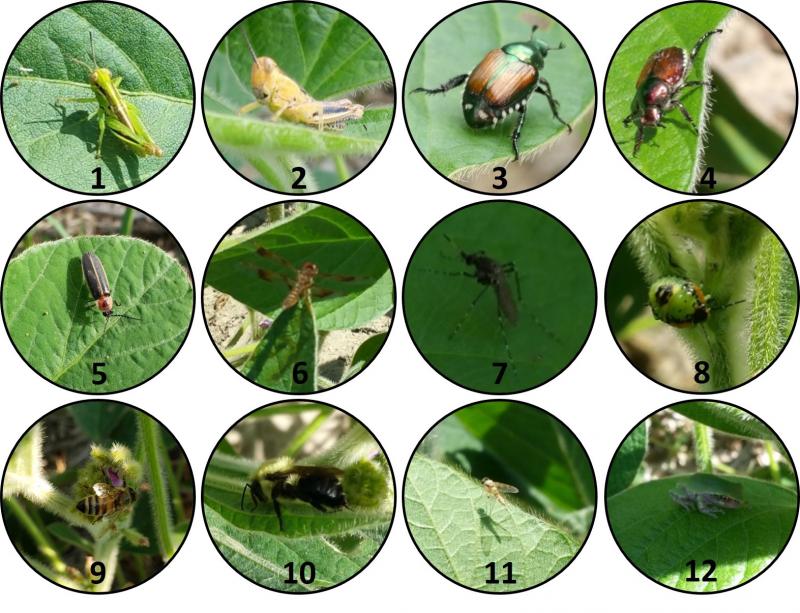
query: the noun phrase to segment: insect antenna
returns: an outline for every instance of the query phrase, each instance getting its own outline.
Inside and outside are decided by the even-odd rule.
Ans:
[[[256,54],[249,38],[243,26],[242,25],[239,29],[245,41],[253,59],[256,63],[258,59],[257,54]]]
[[[138,317],[128,315],[126,314],[121,314],[111,313],[106,317],[118,317],[123,318],[140,321],[143,319]]]
[[[92,59],[95,66],[95,69],[98,65],[97,64],[94,47],[93,42],[93,37],[91,29],[89,32],[90,40],[90,46]]]
[[[743,299],[725,305],[721,305],[714,307],[718,310],[723,310],[736,305],[747,302],[745,301],[747,300]]]

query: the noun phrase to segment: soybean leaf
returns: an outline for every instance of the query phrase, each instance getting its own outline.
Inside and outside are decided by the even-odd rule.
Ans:
[[[92,236],[58,240],[29,248],[9,263],[3,285],[3,312],[12,341],[23,358],[38,372],[52,382],[75,391],[112,392],[130,388],[155,375],[173,358],[187,334],[193,307],[193,288],[187,275],[176,261],[154,245],[141,240],[124,237]],[[105,318],[94,304],[82,272],[81,255],[93,250],[103,263],[115,304],[114,313],[141,318],[137,321],[120,317]],[[93,373],[94,364],[104,363],[98,368],[108,376],[103,383],[93,384],[101,378]]]
[[[272,389],[296,393],[317,391],[317,330],[313,307],[303,302],[279,314],[242,369],[248,379]]]
[[[750,438],[777,442],[774,432],[756,417],[734,406],[722,403],[703,401],[697,401],[674,405],[671,409],[692,420],[733,436]]]
[[[786,143],[787,135],[777,133],[744,105],[722,75],[713,73],[714,91],[714,111],[710,118],[705,160],[706,166],[714,168],[717,183],[712,190],[706,185],[699,185],[697,190],[705,193],[718,192],[735,188],[764,171],[780,153]]]
[[[641,466],[648,448],[648,438],[649,422],[646,420],[641,423],[626,437],[613,458],[609,470],[606,487],[606,496],[612,496],[631,486]]]
[[[323,129],[271,119],[271,114],[264,106],[248,115],[239,115],[240,107],[255,101],[250,80],[253,59],[242,32],[247,33],[256,54],[274,59],[283,72],[317,100],[355,98],[357,93],[368,88],[384,87],[392,78],[388,62],[376,40],[358,22],[330,7],[308,3],[288,3],[263,9],[249,16],[223,39],[211,59],[204,83],[203,102],[207,125],[213,140],[229,163],[240,172],[269,187],[283,192],[310,191],[292,186],[297,176],[291,173],[292,167],[301,166],[308,171],[311,191],[319,191],[341,183],[350,174],[340,163],[338,175],[326,171],[317,163],[306,162],[325,156],[373,156],[386,138],[394,113],[393,107],[367,108],[362,119],[347,122],[342,130]]]
[[[315,282],[319,292],[331,294],[311,298],[319,330],[354,328],[388,312],[394,305],[394,288],[388,262],[378,243],[365,227],[350,216],[329,207],[314,207],[288,219],[254,231],[226,239],[213,255],[206,274],[205,283],[265,315],[276,316],[296,277],[296,268],[307,261],[319,266],[320,273]],[[262,271],[275,280],[265,281],[258,271]],[[260,255],[259,248],[266,249],[272,256]],[[349,280],[336,279],[342,275],[354,278]]]
[[[694,192],[702,164],[702,140],[681,115],[677,108],[665,114],[663,121],[667,127],[646,129],[643,143],[637,156],[633,157],[636,123],[624,127],[623,120],[631,113],[631,104],[636,93],[636,84],[641,71],[651,54],[663,48],[679,47],[690,51],[702,35],[717,28],[731,9],[727,6],[705,2],[675,5],[659,12],[640,24],[623,40],[610,65],[606,81],[605,96],[606,117],[612,136],[622,151],[635,168],[659,185],[682,192]],[[680,98],[702,135],[705,131],[710,101],[706,87],[686,88]],[[713,44],[713,36],[700,50],[686,80],[703,80],[706,74],[704,63],[709,43]]]
[[[412,138],[425,157],[438,171],[454,179],[469,173],[477,166],[504,164],[512,157],[511,136],[516,120],[516,114],[493,130],[475,130],[465,123],[462,107],[463,85],[445,94],[429,95],[409,92],[418,87],[435,88],[457,75],[469,73],[489,51],[510,43],[529,40],[533,23],[541,25],[535,36],[555,47],[563,41],[565,49],[550,51],[540,75],[550,83],[554,98],[559,102],[559,115],[574,127],[581,118],[588,115],[595,103],[595,85],[590,65],[580,45],[563,26],[538,12],[515,4],[487,3],[460,11],[435,27],[420,45],[409,66],[404,88],[406,118]],[[566,133],[567,128],[555,119],[545,97],[535,92],[528,101],[527,117],[518,144],[521,156],[536,154],[549,146],[554,139]]]
[[[36,171],[62,187],[85,193],[112,193],[127,189],[151,178],[166,165],[184,141],[192,118],[194,89],[186,59],[174,40],[162,27],[144,14],[125,6],[110,3],[90,2],[70,6],[54,13],[33,27],[14,50],[10,64],[28,67],[32,71],[16,77],[20,86],[3,89],[3,113],[10,136],[22,156]],[[139,157],[106,130],[101,159],[94,158],[99,132],[96,101],[81,103],[58,100],[62,98],[95,98],[89,83],[89,68],[71,60],[78,60],[94,69],[90,43],[91,32],[97,65],[110,70],[114,78],[123,78],[119,87],[125,100],[137,107],[143,125],[164,153],[163,157]],[[93,189],[97,177],[92,170],[100,166],[104,189]]]
[[[376,356],[385,342],[387,337],[387,333],[380,333],[372,336],[365,340],[358,348],[353,356],[350,367],[344,379],[346,380],[351,378],[357,374],[371,362]]]
[[[569,533],[519,506],[509,502],[504,505],[486,494],[480,483],[452,467],[415,453],[409,466],[404,489],[404,502],[407,521],[413,538],[423,554],[439,571],[461,584],[474,589],[491,592],[515,591],[540,584],[562,570],[576,554],[581,545]],[[485,565],[495,561],[498,573],[505,562],[512,562],[515,584],[488,584],[489,572]]]
[[[682,477],[666,478],[637,485],[607,499],[608,518],[616,540],[630,561],[646,575],[665,585],[692,592],[716,591],[731,588],[750,580],[769,566],[782,550],[792,531],[797,515],[797,496],[795,492],[767,482],[740,477],[725,478],[743,485],[744,505],[736,509],[728,509],[717,518],[684,509],[670,499],[669,492]],[[715,582],[687,581],[689,575],[688,560],[696,560],[698,565],[707,558],[716,561]]]
[[[98,400],[96,401],[87,401],[70,405],[68,409],[70,415],[86,436],[92,443],[109,447],[115,443],[120,443],[134,449],[138,443],[136,416],[129,406],[116,402]]]
[[[236,458],[215,452],[204,480],[203,494],[204,512],[210,533],[221,554],[240,572],[260,585],[282,591],[313,591],[336,585],[348,579],[362,569],[378,551],[389,529],[391,514],[384,511],[338,510],[334,513],[321,513],[305,503],[281,499],[284,528],[281,532],[271,505],[253,508],[250,499],[246,497],[242,511],[242,488],[248,481],[252,467]],[[283,566],[293,560],[297,574],[297,560],[312,560],[317,578],[309,585],[303,583],[287,584],[288,572]],[[355,540],[346,550],[338,550],[330,542],[347,537]]]
[[[447,377],[480,391],[513,392],[539,385],[557,374],[573,360],[587,338],[594,317],[596,297],[593,275],[588,259],[576,240],[560,222],[540,211],[516,204],[492,202],[468,208],[444,220],[425,237],[411,260],[404,287],[404,304],[408,325],[415,342],[430,363]],[[499,264],[512,264],[515,271],[504,275],[518,309],[518,321],[512,325],[499,311],[497,296],[490,286],[479,284],[474,277],[475,268],[466,264],[459,252],[474,253],[482,250]],[[496,362],[508,362],[508,367],[498,385]]]

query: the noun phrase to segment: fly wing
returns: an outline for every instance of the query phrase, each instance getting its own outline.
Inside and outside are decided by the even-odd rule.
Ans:
[[[518,488],[514,486],[507,484],[499,482],[494,482],[494,485],[498,491],[505,493],[509,493],[514,494],[519,492]]]
[[[518,316],[518,309],[511,290],[506,278],[505,274],[500,274],[493,285],[496,295],[498,303],[498,307],[511,325],[517,324]]]

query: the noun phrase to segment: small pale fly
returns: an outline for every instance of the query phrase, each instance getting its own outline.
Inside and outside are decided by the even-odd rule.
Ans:
[[[495,481],[489,478],[483,478],[481,482],[486,493],[494,498],[503,505],[507,505],[507,501],[503,494],[515,494],[519,492],[518,488],[511,485]]]

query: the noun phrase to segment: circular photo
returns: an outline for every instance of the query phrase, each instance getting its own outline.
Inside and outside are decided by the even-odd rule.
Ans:
[[[255,185],[283,194],[311,194],[323,192],[348,182],[368,166],[383,146],[393,121],[395,104],[394,79],[389,62],[380,44],[361,23],[346,13],[328,5],[312,2],[281,2],[253,12],[234,25],[219,42],[207,67],[203,88],[204,117],[211,140],[226,163],[237,173]]]
[[[593,323],[596,307],[596,290],[593,270],[584,249],[568,228],[555,218],[540,209],[519,202],[497,201],[476,203],[458,210],[438,222],[423,238],[413,253],[406,272],[403,290],[404,315],[412,340],[426,361],[445,378],[465,388],[486,393],[515,393],[539,386],[561,373],[575,358],[585,344]]]
[[[393,520],[395,504],[395,486],[391,467],[380,443],[364,425],[347,413],[323,402],[287,401],[266,406],[251,412],[231,427],[217,444],[207,466],[203,484],[204,516],[211,538],[222,557],[236,572],[257,585],[279,592],[304,593],[323,591],[347,582],[372,561],[382,547]]]
[[[416,49],[407,70],[404,87],[404,113],[410,135],[419,152],[434,170],[453,183],[477,192],[491,194],[525,192],[548,182],[567,168],[582,150],[594,121],[596,101],[596,85],[589,59],[580,43],[564,25],[546,12],[515,2],[484,2],[461,9],[443,19],[428,32]]]
[[[623,157],[642,175],[657,185],[682,193],[721,193],[743,185],[764,172],[781,153],[794,126],[797,110],[797,82],[793,67],[783,46],[769,29],[752,15],[726,4],[714,2],[685,2],[670,6],[650,15],[634,27],[619,45],[608,69],[605,86],[605,110],[609,130]]]
[[[794,330],[798,308],[798,278],[793,262],[779,237],[758,217],[737,206],[714,201],[688,201],[665,207],[644,220],[628,234],[612,259],[606,281],[606,312],[613,336],[628,360],[641,372],[656,382],[679,391],[698,393],[725,391],[747,383],[769,367],[780,355]]]
[[[191,273],[185,254],[173,235],[157,221],[136,208],[110,201],[85,201],[62,207],[42,218],[28,230],[14,249],[6,267],[2,283],[3,320],[15,349],[30,367],[48,381],[71,391],[94,394],[111,393],[130,389],[154,377],[175,357],[187,335],[194,310],[194,290]]]
[[[208,264],[204,280],[203,309],[209,334],[220,354],[239,374],[256,384],[274,391],[297,394],[321,391],[344,383],[362,371],[376,356],[383,346],[392,323],[395,297],[394,279],[386,254],[372,233],[356,219],[341,210],[325,204],[304,201],[277,203],[258,209],[235,224],[217,246]]]
[[[406,521],[413,541],[427,562],[444,577],[463,587],[486,593],[507,593],[527,590],[546,582],[560,573],[579,554],[594,521],[596,502],[596,485],[593,469],[583,446],[567,426],[541,408],[515,401],[484,401],[460,408],[436,423],[420,441],[407,468],[403,492]]]
[[[80,593],[115,593],[138,586],[160,572],[178,552],[192,523],[195,502],[194,481],[189,462],[180,444],[160,422],[136,407],[108,400],[88,400],[61,406],[34,423],[17,442],[5,467],[2,484],[2,516],[8,536],[23,560],[38,574],[57,585]]]
[[[73,4],[48,14],[29,29],[14,49],[5,69],[2,100],[3,121],[10,139],[22,159],[41,177],[62,188],[85,194],[116,193],[130,189],[150,179],[166,167],[183,145],[191,123],[194,105],[193,79],[187,59],[173,36],[159,23],[145,13],[123,4],[93,1]]]
[[[794,463],[777,434],[755,415],[735,405],[713,401],[683,401],[652,413],[629,432],[616,451],[609,468],[605,491],[607,516],[613,536],[624,555],[642,574],[663,586],[683,592],[704,593],[725,591],[741,586],[761,575],[782,552],[795,528],[798,512],[798,482]]]

